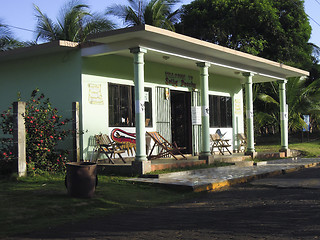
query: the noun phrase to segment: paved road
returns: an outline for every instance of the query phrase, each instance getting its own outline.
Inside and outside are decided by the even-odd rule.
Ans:
[[[92,220],[75,225],[62,227],[28,235],[17,239],[140,239],[199,239],[203,240],[210,239],[310,239],[320,239],[320,190],[317,186],[307,185],[301,186],[301,181],[320,181],[320,167],[318,166],[271,178],[274,184],[259,182],[255,182],[234,186],[226,190],[201,194],[199,198],[183,202],[141,211],[131,212],[109,217]],[[290,186],[278,185],[286,181],[292,182]]]

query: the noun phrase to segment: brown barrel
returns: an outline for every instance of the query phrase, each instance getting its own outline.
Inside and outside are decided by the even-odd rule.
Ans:
[[[66,181],[65,181],[68,192],[69,195],[73,197],[86,198],[91,198],[94,194],[97,183],[97,164],[88,162],[70,162],[66,164],[67,168],[67,170]]]

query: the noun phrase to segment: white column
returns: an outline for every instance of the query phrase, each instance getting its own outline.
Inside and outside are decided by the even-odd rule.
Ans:
[[[136,152],[135,161],[139,162],[147,160],[146,156],[145,123],[145,114],[144,91],[144,55],[147,51],[146,49],[139,47],[135,48],[129,50],[133,53],[134,57],[134,73],[135,95],[135,116],[136,138]]]
[[[253,82],[252,78],[254,74],[250,72],[246,73],[243,73],[243,75],[246,79],[245,80],[245,85],[246,105],[246,113],[247,133],[247,145],[246,154],[250,155],[254,153],[255,152],[254,145],[254,133],[253,114],[254,116],[253,109],[253,95],[252,86]]]
[[[281,150],[288,150],[288,111],[286,101],[286,85],[287,81],[285,80],[281,81],[279,81],[279,88],[280,108],[280,116],[281,136]]]
[[[200,73],[201,97],[201,106],[202,118],[201,116],[202,122],[202,147],[200,155],[202,157],[207,157],[211,154],[210,151],[210,135],[209,129],[210,131],[209,120],[209,97],[208,93],[209,87],[209,78],[208,80],[209,75],[208,70],[210,66],[210,64],[205,62],[200,62],[202,63],[197,63],[197,65],[200,69]]]

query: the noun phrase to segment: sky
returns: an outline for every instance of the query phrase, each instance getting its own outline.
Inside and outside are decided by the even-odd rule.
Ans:
[[[52,19],[56,19],[59,13],[60,8],[68,1],[64,0],[0,0],[0,18],[4,24],[16,27],[11,29],[17,39],[21,41],[30,41],[35,40],[35,34],[33,31],[36,25],[35,11],[34,10],[33,4],[37,5],[43,13],[47,14]],[[305,10],[309,18],[312,29],[312,34],[309,42],[313,43],[320,47],[320,0],[305,0]],[[105,12],[105,9],[115,3],[120,4],[126,4],[128,0],[85,0],[81,2],[84,2],[88,4],[93,12]],[[182,0],[182,4],[188,4],[193,0]]]

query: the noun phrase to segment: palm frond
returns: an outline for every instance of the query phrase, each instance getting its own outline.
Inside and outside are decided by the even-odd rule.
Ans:
[[[151,25],[165,29],[174,30],[174,25],[178,20],[178,16],[180,13],[180,11],[172,11],[173,6],[180,1],[174,0],[150,0],[149,2],[140,0],[128,0],[128,5],[120,5],[116,4],[111,6],[112,7],[107,8],[106,14],[110,14],[124,20],[123,23],[127,26],[132,26],[146,24]]]
[[[56,27],[52,20],[45,14],[43,13],[42,12],[38,6],[34,4],[34,8],[36,12],[37,23],[36,30],[38,33],[36,39],[37,42],[40,39],[51,41],[57,40],[56,35]]]
[[[260,94],[259,93],[258,98],[264,102],[268,103],[272,103],[278,105],[279,105],[278,101],[277,101],[272,97],[270,95],[264,94]]]

